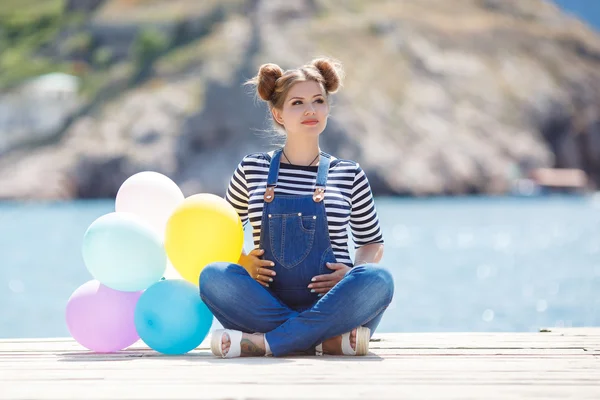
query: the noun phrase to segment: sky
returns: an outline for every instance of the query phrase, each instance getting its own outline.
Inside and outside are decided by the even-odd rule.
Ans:
[[[600,0],[551,0],[567,12],[572,14],[581,19],[589,25],[591,25],[596,31],[600,32]]]

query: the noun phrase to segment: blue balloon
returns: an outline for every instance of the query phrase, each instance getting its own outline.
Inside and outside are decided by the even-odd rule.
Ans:
[[[83,259],[88,270],[95,279],[109,288],[120,291],[142,291],[161,279],[167,267],[167,257],[161,237],[142,219],[133,214],[122,212],[116,212],[104,215],[94,221],[84,234],[82,249]]]
[[[134,316],[134,322],[139,336],[149,347],[161,353],[170,355],[183,354],[195,349],[205,339],[212,325],[213,315],[201,299],[196,285],[182,279],[176,280],[162,280],[152,285],[142,294],[137,303]]]

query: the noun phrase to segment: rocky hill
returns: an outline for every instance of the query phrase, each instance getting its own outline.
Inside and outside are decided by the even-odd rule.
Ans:
[[[68,64],[84,83],[79,102],[56,131],[42,140],[27,131],[0,157],[0,198],[66,199],[114,196],[121,182],[136,171],[153,170],[167,174],[182,186],[186,194],[204,191],[222,194],[232,171],[244,154],[274,147],[264,109],[242,84],[264,62],[275,62],[286,68],[298,66],[321,54],[338,58],[346,68],[346,85],[334,98],[333,116],[322,138],[322,149],[340,157],[358,160],[367,172],[377,195],[457,195],[471,193],[504,194],[515,176],[533,167],[550,166],[584,168],[596,188],[600,183],[600,37],[582,23],[564,15],[553,5],[543,0],[459,0],[349,1],[333,0],[243,0],[190,2],[186,0],[120,1],[89,1],[85,4],[73,1],[65,3],[70,13],[84,13],[78,26],[61,29],[54,41],[35,53]],[[19,93],[20,85],[11,85],[11,93]]]

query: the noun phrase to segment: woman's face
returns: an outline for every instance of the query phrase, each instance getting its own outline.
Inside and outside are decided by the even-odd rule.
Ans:
[[[272,110],[275,120],[284,126],[288,134],[307,134],[318,135],[325,129],[329,110],[329,106],[319,83],[311,80],[296,83],[290,89],[284,102],[282,110],[274,109]]]

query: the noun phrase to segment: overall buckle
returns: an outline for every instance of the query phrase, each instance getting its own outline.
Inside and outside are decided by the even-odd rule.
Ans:
[[[313,195],[313,200],[318,203],[319,202],[321,202],[324,198],[325,188],[323,187],[317,187]]]
[[[275,194],[274,192],[275,186],[270,186],[268,187],[267,187],[265,192],[264,195],[264,201],[268,203],[272,202],[274,198]]]

